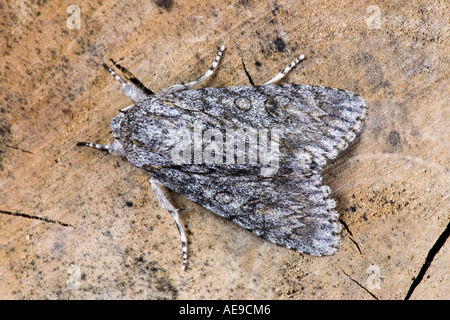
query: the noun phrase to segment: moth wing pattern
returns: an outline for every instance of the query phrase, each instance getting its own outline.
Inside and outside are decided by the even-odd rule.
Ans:
[[[235,127],[270,128],[281,126],[279,170],[274,176],[263,178],[254,171],[238,170],[238,166],[207,164],[197,166],[168,166],[156,170],[152,167],[147,167],[150,174],[171,189],[217,214],[230,220],[262,237],[280,245],[313,255],[332,255],[340,245],[340,224],[334,200],[330,198],[330,189],[323,185],[319,172],[328,159],[332,159],[352,141],[361,128],[366,110],[365,101],[357,95],[344,90],[315,86],[288,84],[245,87],[209,88],[176,92],[161,98],[184,111],[182,123],[192,123],[207,120],[207,127]]]
[[[289,84],[283,85],[272,85],[285,76],[304,56],[300,56],[274,77],[260,86],[240,86],[216,88],[191,89],[196,85],[212,75],[225,48],[221,46],[211,66],[204,75],[191,82],[174,85],[155,94],[123,79],[103,63],[106,70],[111,73],[122,86],[126,95],[136,102],[123,110],[112,120],[111,129],[115,142],[105,145],[77,141],[77,145],[106,150],[112,154],[126,157],[129,162],[149,173],[152,188],[163,207],[170,212],[180,232],[183,258],[182,269],[187,265],[187,241],[176,210],[159,188],[160,183],[194,202],[274,243],[312,255],[331,255],[339,248],[341,227],[330,188],[322,184],[321,171],[328,159],[334,159],[354,138],[361,129],[367,113],[367,106],[365,100],[349,91],[318,86]],[[275,130],[268,134],[279,143],[276,148],[277,160],[263,163],[228,161],[229,157],[239,158],[239,151],[226,150],[224,154],[213,152],[215,160],[227,158],[226,162],[217,161],[201,163],[195,160],[195,155],[190,155],[194,163],[174,163],[172,158],[177,144],[186,138],[191,139],[198,125],[205,126],[200,133],[200,138],[207,129],[226,130],[231,129],[246,136],[248,128],[265,131]],[[272,175],[261,174],[268,163],[276,165]],[[248,142],[248,150],[255,148]]]
[[[289,142],[284,144],[285,148],[281,151],[282,155],[293,152],[295,157],[290,160],[298,160],[297,165],[307,171],[318,172],[325,164],[327,159],[335,159],[340,151],[344,150],[361,129],[367,114],[367,105],[364,99],[350,91],[319,86],[287,84],[285,85],[269,85],[246,87],[207,88],[196,90],[180,91],[165,98],[180,107],[198,111],[219,119],[221,125],[257,128],[263,127],[268,128],[281,127],[282,140]]]
[[[253,177],[223,175],[219,173],[201,174],[194,174],[172,169],[164,169],[159,171],[157,179],[174,191],[199,204],[203,207],[276,244],[305,253],[313,255],[326,255],[333,254],[340,245],[340,224],[338,220],[338,215],[334,208],[334,201],[330,199],[328,189],[320,184],[320,177],[316,175],[309,177],[297,173],[288,176],[260,179]]]

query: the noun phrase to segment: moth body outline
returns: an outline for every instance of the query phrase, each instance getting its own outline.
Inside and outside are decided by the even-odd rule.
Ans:
[[[215,88],[191,89],[196,85],[211,76],[216,69],[225,48],[221,46],[213,63],[204,75],[186,84],[176,84],[155,94],[150,90],[123,79],[103,63],[106,70],[111,73],[122,86],[126,95],[136,102],[121,110],[111,123],[111,129],[115,142],[105,145],[78,141],[77,145],[106,150],[111,154],[123,156],[132,164],[148,173],[152,190],[162,207],[170,213],[179,230],[182,246],[182,270],[187,266],[187,239],[179,218],[179,209],[175,208],[165,195],[161,186],[165,186],[221,216],[226,218],[272,242],[300,252],[319,256],[334,254],[339,247],[341,227],[335,201],[330,197],[331,189],[323,184],[320,173],[328,159],[335,159],[339,152],[345,149],[360,131],[367,113],[367,105],[363,98],[349,91],[318,86],[288,84],[275,86],[304,56],[300,56],[274,77],[262,85]]]

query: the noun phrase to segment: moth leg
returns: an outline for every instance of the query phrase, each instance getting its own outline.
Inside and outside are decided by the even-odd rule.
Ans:
[[[205,74],[193,81],[185,84],[181,83],[182,84],[176,84],[172,86],[162,90],[156,95],[160,96],[164,96],[164,95],[179,91],[188,90],[190,89],[197,84],[205,80],[213,74],[218,65],[223,52],[226,48],[222,45],[219,50],[211,66],[207,71]]]
[[[90,142],[76,142],[77,147],[78,146],[84,146],[93,148],[101,150],[107,150],[110,154],[122,156],[125,156],[125,151],[124,151],[122,146],[120,143],[116,142],[106,145],[99,144],[95,144]]]
[[[129,70],[113,60],[114,59],[110,59],[114,66],[120,70],[130,82],[134,84],[140,88],[147,96],[154,95],[154,93],[148,88],[136,77],[135,77],[133,73],[129,71]]]
[[[117,81],[122,85],[124,92],[127,96],[136,102],[139,102],[144,100],[150,97],[152,95],[148,93],[147,93],[141,88],[137,85],[129,81],[125,81],[103,62],[101,62],[101,64],[108,72],[112,74]]]
[[[124,113],[125,113],[134,106],[134,104],[129,106],[128,106],[120,110],[119,111],[119,112]]]
[[[161,183],[157,180],[151,177],[149,180],[153,193],[163,208],[169,211],[170,214],[174,220],[177,226],[180,235],[182,246],[182,267],[181,265],[182,270],[185,270],[187,263],[187,239],[179,219],[178,210],[172,205],[163,192],[161,188]]]
[[[274,77],[267,81],[268,82],[263,83],[263,85],[269,85],[277,82],[283,78],[295,65],[305,58],[305,56],[304,55],[300,55],[300,56],[288,65],[284,70],[279,73]]]

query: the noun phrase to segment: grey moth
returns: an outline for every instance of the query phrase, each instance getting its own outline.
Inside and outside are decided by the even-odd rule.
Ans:
[[[187,242],[178,211],[163,193],[162,184],[192,201],[274,243],[307,254],[320,256],[334,254],[339,247],[341,228],[335,202],[330,196],[331,189],[322,183],[321,171],[328,160],[336,158],[339,152],[345,149],[361,130],[367,113],[367,105],[363,98],[349,91],[318,86],[290,84],[276,85],[304,56],[300,56],[281,72],[262,85],[193,89],[195,85],[210,77],[218,66],[224,47],[222,45],[212,65],[202,77],[185,84],[176,84],[155,94],[132,79],[125,80],[104,64],[102,65],[122,84],[125,94],[135,102],[121,111],[112,121],[111,128],[115,141],[107,146],[79,141],[77,145],[107,150],[112,154],[125,157],[131,164],[147,172],[153,193],[160,203],[172,216],[179,230],[182,246],[182,269],[187,265]]]

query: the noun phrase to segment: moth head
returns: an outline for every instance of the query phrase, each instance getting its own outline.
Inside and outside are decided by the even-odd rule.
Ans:
[[[156,166],[169,166],[173,165],[172,156],[172,149],[183,140],[186,134],[185,128],[186,124],[181,118],[180,112],[176,110],[173,106],[169,106],[161,102],[157,99],[150,98],[143,103],[139,103],[114,117],[111,125],[111,129],[113,136],[116,141],[114,144],[123,149],[124,154],[131,163],[137,167]]]
[[[111,125],[111,131],[115,140],[113,144],[112,142],[108,147],[108,150],[110,154],[125,156],[126,154],[123,147],[122,140],[120,136],[120,131],[121,123],[124,117],[124,113],[120,113],[115,117],[113,119]]]
[[[120,131],[121,123],[124,118],[125,114],[123,112],[119,112],[119,114],[112,119],[111,127],[111,131],[113,135],[114,139],[121,141],[120,140]]]

